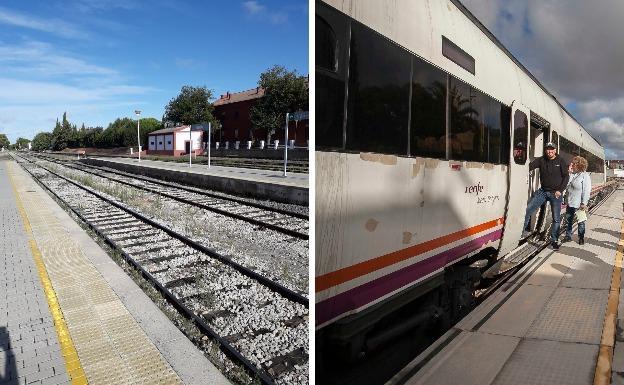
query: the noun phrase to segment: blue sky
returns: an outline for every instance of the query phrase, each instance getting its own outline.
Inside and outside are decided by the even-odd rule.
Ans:
[[[143,110],[142,117],[162,118],[165,105],[178,94],[183,85],[207,86],[216,98],[227,91],[241,91],[255,87],[262,72],[276,64],[282,65],[303,75],[308,75],[308,24],[309,6],[307,0],[206,1],[174,0],[59,0],[43,1],[3,0],[0,4],[0,133],[6,134],[12,143],[19,137],[32,138],[34,133],[52,130],[56,121],[66,111],[71,123],[105,127],[119,117],[134,117],[134,109]]]

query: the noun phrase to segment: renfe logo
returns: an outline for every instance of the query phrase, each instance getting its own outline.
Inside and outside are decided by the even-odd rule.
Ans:
[[[470,194],[475,193],[476,195],[480,195],[478,194],[483,191],[484,187],[478,181],[478,184],[473,186],[466,186],[465,188],[465,192],[466,194]]]

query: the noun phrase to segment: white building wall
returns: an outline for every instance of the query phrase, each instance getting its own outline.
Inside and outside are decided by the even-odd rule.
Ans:
[[[175,142],[175,150],[185,151],[185,144],[189,139],[189,128],[186,128],[179,131],[175,132],[176,137]],[[201,143],[202,131],[193,131],[192,134],[193,145],[192,149],[201,149]]]

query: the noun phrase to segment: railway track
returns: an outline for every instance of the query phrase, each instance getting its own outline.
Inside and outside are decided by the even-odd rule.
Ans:
[[[258,378],[262,384],[308,384],[307,366],[309,346],[308,337],[308,299],[303,295],[287,288],[161,224],[93,190],[26,159],[18,162],[28,172],[134,266],[183,314],[194,321],[200,330],[218,343],[223,354],[242,365],[253,378]]]
[[[308,240],[295,237],[244,221],[224,215],[157,194],[106,179],[56,164],[37,161],[40,166],[44,166],[84,186],[89,186],[163,224],[194,240],[198,243],[214,250],[272,280],[277,281],[297,292],[308,295]],[[298,222],[303,220],[295,218]]]
[[[67,162],[62,162],[56,159],[45,157],[38,157],[57,164],[102,178],[156,194],[187,204],[211,211],[253,224],[261,227],[277,231],[290,236],[301,239],[309,239],[308,233],[309,223],[307,215],[244,200],[173,185],[166,182],[156,181],[150,178],[132,176],[122,173],[103,169],[99,167],[82,164],[78,165]]]

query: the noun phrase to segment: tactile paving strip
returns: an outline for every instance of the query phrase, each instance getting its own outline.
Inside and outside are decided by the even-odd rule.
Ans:
[[[583,288],[592,289],[603,289],[608,290],[610,286],[611,277],[613,273],[613,265],[606,264],[600,259],[595,258],[588,261],[586,260],[576,260],[566,274],[560,283],[561,287]]]
[[[162,383],[181,384],[180,380],[139,326],[128,328],[121,335],[118,328],[106,321],[117,319],[132,319],[128,311],[92,264],[88,260],[81,249],[40,199],[32,195],[25,195],[20,192],[32,229],[33,234],[40,248],[47,272],[54,287],[59,289],[57,296],[71,336],[76,333],[75,346],[89,384],[155,384]],[[21,191],[26,188],[34,189],[34,182],[25,176],[20,169],[15,169],[12,173]],[[141,365],[151,368],[150,372],[134,370]],[[96,326],[101,330],[90,335],[87,331]],[[93,345],[100,347],[101,351],[94,351]],[[138,350],[147,353],[137,356]],[[113,353],[106,356],[100,353]]]
[[[605,312],[609,290],[595,290],[559,287],[555,291],[550,299],[529,330],[526,337],[531,338],[596,344],[600,343]]]
[[[593,345],[541,340],[530,340],[526,339],[521,341],[492,384],[501,385],[521,384],[526,385],[551,385],[555,384],[578,385],[585,385],[593,383],[594,369],[599,346]]]

